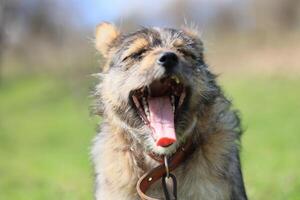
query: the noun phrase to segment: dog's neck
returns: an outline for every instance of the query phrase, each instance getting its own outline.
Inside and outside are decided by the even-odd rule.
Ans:
[[[119,128],[111,131],[118,135],[119,143],[122,145],[121,150],[130,154],[131,155],[130,157],[132,165],[132,169],[134,173],[135,173],[137,177],[140,177],[146,172],[162,163],[152,157],[150,152],[145,150],[143,146],[136,140],[131,137],[130,136],[124,129]],[[200,142],[199,139],[200,137],[196,134],[198,134],[197,131],[193,130],[190,133],[191,138],[190,139],[196,144]],[[177,148],[179,149],[183,146],[185,145],[185,141]],[[161,158],[163,158],[157,155],[155,156],[157,156]]]

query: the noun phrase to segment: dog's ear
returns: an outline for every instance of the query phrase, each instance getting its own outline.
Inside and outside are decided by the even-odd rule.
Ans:
[[[191,27],[187,26],[182,26],[181,28],[184,32],[186,34],[190,37],[196,39],[196,40],[200,40],[200,34],[198,30],[197,29],[197,28],[190,26]]]
[[[184,26],[181,28],[185,34],[192,38],[198,45],[202,50],[203,46],[203,43],[201,38],[201,34],[197,27],[190,25],[192,26]]]
[[[203,47],[203,43],[201,37],[201,35],[197,27],[189,26],[184,26],[181,28],[184,33],[189,37],[192,38],[195,43],[196,46],[198,50],[201,50],[197,53],[201,54],[199,55],[203,60],[203,52],[204,48]]]
[[[119,38],[121,34],[120,32],[115,25],[112,24],[107,22],[104,22],[100,24],[96,27],[95,39],[96,37],[96,49],[105,57],[107,57],[110,49],[111,49],[114,42]]]

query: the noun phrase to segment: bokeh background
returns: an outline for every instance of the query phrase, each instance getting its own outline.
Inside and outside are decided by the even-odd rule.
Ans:
[[[156,26],[179,27],[184,24],[197,25],[206,47],[206,60],[214,73],[219,75],[219,81],[223,86],[227,95],[233,99],[234,106],[240,110],[245,131],[242,140],[242,163],[247,191],[250,199],[300,199],[300,21],[300,0],[162,0],[158,1],[150,0],[114,0],[110,1],[100,0],[85,1],[73,0],[1,0],[0,5],[0,199],[5,200],[92,199],[93,187],[93,174],[89,154],[91,141],[96,132],[96,125],[102,119],[89,115],[89,106],[91,102],[90,92],[97,81],[90,75],[98,72],[100,68],[101,58],[95,50],[93,40],[94,27],[100,22],[105,21],[115,22],[124,32],[130,32],[141,26]]]

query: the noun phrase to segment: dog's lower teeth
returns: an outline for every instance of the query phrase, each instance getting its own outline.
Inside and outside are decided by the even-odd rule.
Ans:
[[[145,111],[146,114],[148,119],[150,118],[150,113],[148,108],[146,108]]]
[[[175,117],[177,111],[182,105],[184,101],[185,97],[184,85],[180,83],[180,79],[176,75],[172,75],[174,76],[164,78],[159,80],[155,80],[150,84],[140,88],[138,90],[134,91],[133,100],[138,112],[144,123],[149,125],[152,116],[149,108],[148,101],[154,98],[163,98],[168,97],[171,108],[174,115]]]
[[[184,90],[180,96],[178,106],[179,107],[182,105],[186,96],[186,94]]]
[[[148,123],[142,118],[142,121],[146,124]]]
[[[146,87],[149,97],[150,95],[151,97],[151,90],[149,86]]]
[[[144,109],[145,109],[149,106],[147,106],[147,102],[146,97],[142,97],[142,101]]]
[[[171,95],[171,99],[172,109],[174,113],[175,111],[175,99],[174,95]]]
[[[146,115],[149,120],[150,114],[150,112],[148,106],[146,105],[144,110],[145,110]]]
[[[146,97],[143,96],[142,99],[144,110],[147,117],[149,120],[150,114],[150,113],[147,103]]]

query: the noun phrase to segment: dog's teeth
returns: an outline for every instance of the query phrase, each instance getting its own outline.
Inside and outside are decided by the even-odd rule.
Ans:
[[[172,109],[174,113],[175,111],[175,96],[173,95],[171,95],[171,99]]]
[[[148,95],[151,96],[151,91],[149,86],[146,86],[147,88]]]
[[[146,97],[143,96],[142,99],[143,105],[145,108],[147,104]]]
[[[146,125],[147,123],[144,119],[143,117],[142,120]]]
[[[148,119],[150,116],[150,114],[149,109],[147,103],[146,97],[143,96],[142,99],[144,110],[147,117]]]
[[[150,117],[150,112],[148,106],[145,107],[145,112],[148,118]]]
[[[132,96],[134,102],[138,109],[140,108],[140,104],[136,96]]]
[[[174,80],[175,80],[175,81],[178,85],[180,82],[179,78],[176,76],[174,75],[170,78]]]
[[[146,105],[145,110],[145,112],[147,116],[148,120],[150,116],[150,112],[148,107]]]
[[[186,94],[184,90],[180,96],[178,106],[179,107],[182,105],[186,96]]]

